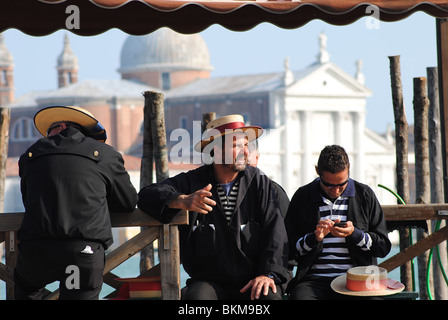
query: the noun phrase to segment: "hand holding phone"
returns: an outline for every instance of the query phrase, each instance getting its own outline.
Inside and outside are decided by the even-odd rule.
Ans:
[[[347,223],[345,222],[337,222],[339,223],[334,223],[333,227],[346,227],[347,225]]]

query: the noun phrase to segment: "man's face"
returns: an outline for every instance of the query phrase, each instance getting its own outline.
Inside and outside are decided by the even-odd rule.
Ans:
[[[347,168],[341,172],[335,173],[331,173],[326,171],[320,172],[320,185],[322,189],[330,198],[334,199],[339,197],[343,192],[347,186],[349,177],[349,168]]]
[[[236,134],[231,134],[227,136],[224,145],[221,156],[221,160],[223,165],[231,169],[236,172],[244,171],[248,162],[248,157],[249,153],[248,148],[248,141],[247,136],[241,133]]]

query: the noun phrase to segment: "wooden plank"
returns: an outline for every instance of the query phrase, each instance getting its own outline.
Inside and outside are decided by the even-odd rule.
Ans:
[[[112,227],[126,227],[149,226],[161,226],[162,223],[153,218],[139,209],[135,209],[133,212],[123,213],[118,213],[112,212],[110,215],[111,219]],[[17,212],[15,213],[4,213],[0,214],[0,233],[10,231],[17,231],[20,227],[24,216],[24,212]],[[173,220],[170,224],[173,225],[181,225],[188,224],[188,212],[184,210],[180,212],[175,216]]]
[[[144,230],[111,252],[106,256],[106,263],[105,268],[103,274],[106,274],[125,261],[141,250],[149,244],[159,237],[159,227],[152,227]]]
[[[4,264],[0,263],[0,279],[8,283],[9,282],[15,283],[14,282],[13,269],[9,267]]]
[[[15,231],[17,231],[20,227],[23,219],[24,213],[22,212],[19,212],[15,213],[4,213],[0,214],[0,232]]]
[[[144,212],[139,209],[135,209],[132,213],[111,213],[111,219],[112,227],[129,227],[152,226],[160,226],[163,224],[157,220],[153,218],[148,214]],[[188,224],[188,212],[182,209],[174,218],[170,225],[181,225]]]
[[[438,215],[438,212],[444,210],[448,211],[448,204],[408,204],[404,205],[383,205],[382,207],[385,217],[387,221],[410,220],[427,220],[448,219],[448,215]]]
[[[407,261],[412,259],[418,256],[442,242],[448,240],[448,226],[447,226],[433,233],[427,237],[419,241],[413,245],[400,252],[387,260],[378,265],[384,268],[389,272],[402,265]]]

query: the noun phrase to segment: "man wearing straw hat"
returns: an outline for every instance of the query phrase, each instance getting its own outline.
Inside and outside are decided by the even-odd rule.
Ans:
[[[19,248],[19,255],[15,273],[15,299],[42,299],[45,292],[45,285],[60,280],[60,299],[98,299],[102,284],[105,257],[104,252],[113,242],[112,237],[109,210],[115,212],[128,212],[134,210],[137,200],[137,194],[124,167],[124,162],[121,154],[105,143],[106,133],[103,127],[88,111],[78,107],[66,106],[55,106],[42,109],[35,116],[34,121],[37,129],[44,137],[31,146],[19,159],[19,174],[21,178],[21,189],[25,212],[23,222],[18,232]]]
[[[270,180],[259,169],[248,165],[248,142],[258,138],[263,132],[262,128],[254,126],[245,126],[242,115],[228,115],[209,122],[203,139],[194,147],[197,151],[211,155],[214,162],[168,179],[158,184],[152,184],[143,188],[139,194],[139,208],[165,223],[170,221],[181,209],[189,210],[189,226],[180,226],[181,260],[185,270],[191,276],[182,292],[182,299],[282,299],[281,286],[289,277],[287,266],[287,240],[285,227]]]

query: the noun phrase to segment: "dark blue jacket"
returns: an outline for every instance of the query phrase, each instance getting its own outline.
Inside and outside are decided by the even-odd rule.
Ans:
[[[350,183],[354,183],[355,193],[354,197],[350,197],[348,206],[347,219],[353,222],[354,227],[368,233],[372,240],[372,245],[369,251],[364,251],[354,243],[347,239],[347,246],[354,266],[372,265],[377,264],[376,257],[385,257],[389,252],[391,248],[391,243],[388,237],[386,223],[382,209],[372,189],[366,185],[350,179]],[[308,233],[313,233],[320,218],[319,207],[324,204],[321,196],[321,192],[318,178],[312,182],[299,188],[292,197],[285,220],[285,224],[287,229],[290,248],[290,257],[297,260],[298,268],[294,280],[289,284],[292,286],[307,273],[322,250],[322,242],[319,242],[316,248],[303,256],[299,256],[295,247],[297,241]]]

